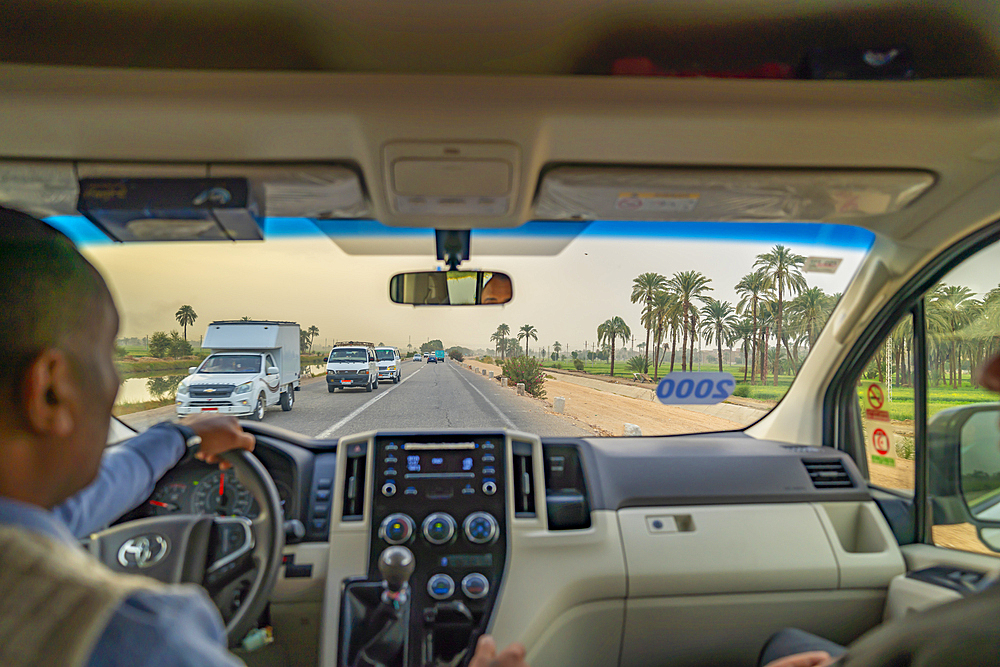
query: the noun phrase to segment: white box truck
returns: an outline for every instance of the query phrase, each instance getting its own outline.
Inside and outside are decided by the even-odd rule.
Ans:
[[[238,416],[248,416],[258,421],[262,420],[267,406],[278,404],[286,411],[291,410],[294,403],[294,393],[300,385],[300,328],[297,323],[273,321],[217,321],[210,324],[201,345],[212,352],[198,367],[189,368],[190,375],[179,384],[176,397],[177,414],[181,416],[201,412],[216,412]]]

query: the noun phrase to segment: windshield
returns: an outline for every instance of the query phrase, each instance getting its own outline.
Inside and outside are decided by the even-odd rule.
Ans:
[[[376,349],[376,355],[378,360],[383,361],[393,360],[395,358],[393,350],[389,349]]]
[[[117,412],[125,415],[130,405],[173,404],[175,383],[158,379],[181,373],[211,351],[200,347],[210,321],[279,321],[297,328],[298,377],[285,378],[289,357],[276,350],[273,358],[282,360],[282,383],[301,382],[292,411],[277,408],[279,387],[267,399],[266,421],[311,437],[334,438],[368,430],[448,427],[512,428],[547,436],[656,435],[744,429],[768,413],[794,382],[837,302],[869,250],[875,236],[857,227],[810,223],[534,222],[513,230],[472,230],[472,256],[461,268],[504,272],[511,277],[512,300],[504,305],[461,307],[396,305],[387,297],[390,278],[400,272],[446,269],[435,257],[433,229],[387,228],[374,221],[264,220],[264,242],[113,244],[82,217],[55,220],[76,239],[112,285],[123,318],[118,343],[120,372],[127,379]],[[369,375],[365,347],[335,347],[337,340],[373,341],[402,350],[408,362]],[[274,280],[259,267],[288,267],[291,280]],[[226,355],[218,363],[244,360],[259,369],[258,357]],[[213,361],[204,372],[236,372]],[[378,359],[393,359],[392,348],[378,351]],[[176,272],[179,263],[198,270]]]
[[[340,348],[332,350],[328,360],[331,363],[367,363],[368,359],[367,349],[359,348],[348,349]]]
[[[261,366],[261,359],[259,355],[213,355],[206,359],[199,370],[200,373],[212,374],[217,373],[259,373]]]

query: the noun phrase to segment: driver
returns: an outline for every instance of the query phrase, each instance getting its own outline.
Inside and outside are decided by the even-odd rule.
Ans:
[[[183,457],[187,444],[201,441],[197,457],[214,464],[224,451],[253,448],[254,440],[232,417],[201,415],[185,419],[182,426],[162,423],[118,446],[106,449],[110,416],[120,382],[112,360],[119,319],[111,294],[97,270],[82,257],[67,237],[33,217],[0,207],[0,290],[6,302],[0,312],[0,544],[0,664],[9,667],[42,665],[231,666],[243,664],[228,652],[222,620],[204,590],[194,585],[168,586],[140,577],[113,573],[86,555],[75,540],[108,524],[149,497],[157,479]],[[497,655],[491,638],[480,640],[472,665],[523,666],[523,648],[515,644]]]

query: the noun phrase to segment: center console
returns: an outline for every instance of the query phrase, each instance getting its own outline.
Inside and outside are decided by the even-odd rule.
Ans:
[[[376,435],[371,466],[368,577],[349,579],[342,589],[339,663],[346,665],[377,665],[387,667],[407,667],[467,664],[478,638],[486,630],[499,593],[507,557],[506,442],[504,434],[476,434]],[[404,584],[388,583],[399,570],[387,562],[407,562],[406,552],[412,555],[412,568]]]

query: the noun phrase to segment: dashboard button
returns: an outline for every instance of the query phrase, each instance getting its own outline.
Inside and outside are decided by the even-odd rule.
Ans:
[[[486,480],[483,484],[482,489],[484,494],[490,496],[495,494],[497,490],[497,486],[494,480]]]
[[[321,501],[329,501],[331,494],[330,490],[317,490],[315,494],[316,500]]]
[[[387,476],[393,476],[397,475],[397,471],[393,468],[389,468],[384,471],[384,475]]]
[[[486,475],[495,475],[496,471],[494,467],[492,466],[487,466],[483,468],[483,474]]]
[[[429,580],[427,586],[428,594],[433,598],[439,600],[443,600],[451,597],[455,591],[455,586],[454,581],[448,574],[434,574]]]
[[[322,489],[330,489],[332,486],[332,479],[328,478],[320,478],[317,484],[317,488]]]
[[[490,454],[487,454],[483,455],[482,460],[485,463],[492,463],[496,460],[494,455]]]
[[[496,541],[499,531],[499,527],[496,520],[491,514],[484,512],[476,512],[469,515],[465,520],[463,525],[463,529],[468,540],[476,544],[487,544]]]
[[[422,532],[427,541],[436,545],[441,545],[452,541],[456,533],[457,525],[453,517],[446,513],[440,512],[429,514],[422,524]]]
[[[383,485],[381,491],[384,496],[389,497],[395,495],[396,491],[396,485],[390,482]]]
[[[329,507],[328,505],[318,505],[314,507],[314,511],[313,513],[315,517],[325,517],[328,515]]]
[[[412,539],[415,529],[415,525],[412,519],[408,515],[400,513],[395,513],[386,517],[381,524],[379,530],[379,537],[388,543],[394,545],[404,544]]]
[[[418,495],[418,491],[417,491],[416,487],[410,486],[405,489],[404,494],[405,495]]]
[[[490,589],[488,580],[483,574],[477,573],[472,573],[465,576],[462,581],[461,586],[463,592],[469,599],[480,599],[486,596]]]

